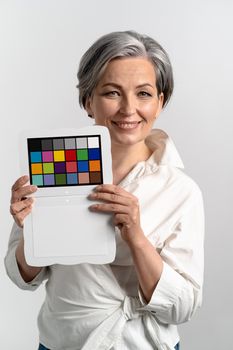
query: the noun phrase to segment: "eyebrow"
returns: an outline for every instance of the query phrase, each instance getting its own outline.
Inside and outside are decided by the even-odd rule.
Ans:
[[[105,87],[111,85],[109,86],[113,86],[117,88],[121,89],[121,85],[117,84],[113,82],[109,82],[104,84],[100,87]],[[137,86],[136,87],[136,88],[140,88],[148,86],[153,88],[155,87],[148,83],[144,83],[142,84],[141,84]]]

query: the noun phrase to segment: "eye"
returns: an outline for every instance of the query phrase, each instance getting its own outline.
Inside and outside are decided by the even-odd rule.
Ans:
[[[139,96],[146,97],[152,97],[152,95],[148,92],[144,91],[140,91],[138,94]]]
[[[121,94],[117,91],[113,90],[114,91],[109,91],[104,93],[105,96],[114,97],[118,96]]]

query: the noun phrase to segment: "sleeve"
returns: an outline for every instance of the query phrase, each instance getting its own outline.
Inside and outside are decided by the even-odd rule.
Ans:
[[[201,306],[202,300],[203,272],[204,268],[204,214],[203,201],[201,191],[197,188],[191,198],[188,206],[176,226],[174,231],[165,242],[160,254],[163,260],[163,270],[159,281],[148,304],[145,303],[142,294],[139,289],[139,297],[143,306],[142,309],[149,311],[161,322],[167,324],[179,324],[188,321],[199,307]]]
[[[7,274],[14,284],[15,284],[20,288],[26,290],[30,290],[32,291],[38,288],[41,283],[46,279],[47,279],[48,272],[46,267],[42,268],[40,272],[33,280],[28,283],[25,282],[22,277],[19,270],[15,254],[16,249],[20,240],[22,237],[23,233],[23,229],[19,228],[14,222],[14,224],[12,228],[8,245],[8,248],[6,256],[4,261]]]

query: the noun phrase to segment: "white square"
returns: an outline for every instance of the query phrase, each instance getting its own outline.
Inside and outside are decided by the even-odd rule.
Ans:
[[[97,137],[88,137],[88,148],[99,148],[99,138]]]

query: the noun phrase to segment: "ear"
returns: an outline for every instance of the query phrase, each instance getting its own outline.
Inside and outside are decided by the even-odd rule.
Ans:
[[[86,107],[84,107],[88,114],[88,116],[92,117],[93,119],[93,112],[91,106],[91,97],[89,97],[86,99],[85,106]]]
[[[165,94],[161,93],[160,94],[158,97],[158,107],[156,113],[156,118],[157,118],[162,110],[163,107],[164,95]]]

